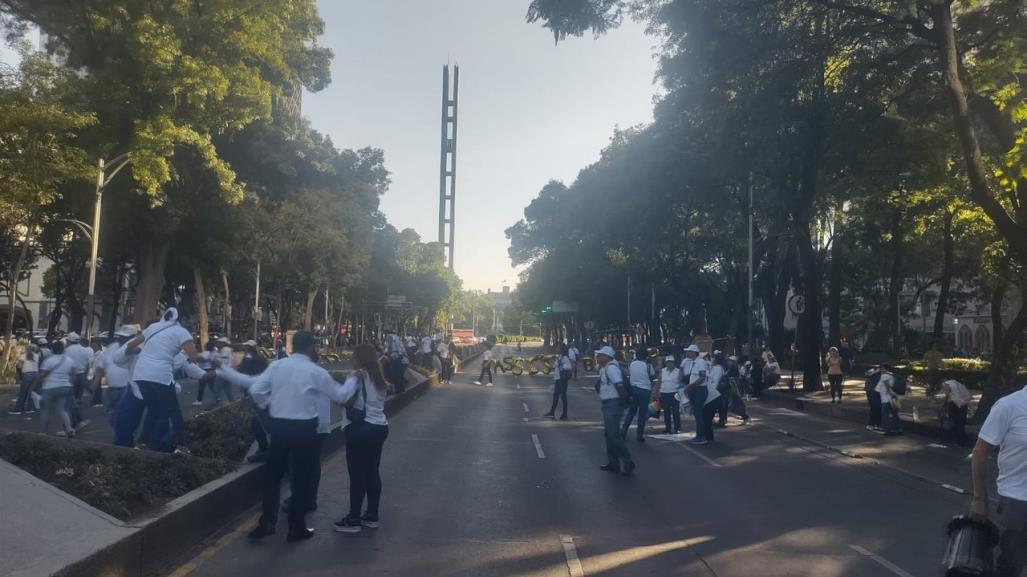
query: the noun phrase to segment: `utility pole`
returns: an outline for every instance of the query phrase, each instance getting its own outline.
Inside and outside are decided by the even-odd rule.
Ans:
[[[254,299],[254,309],[253,313],[254,319],[253,340],[259,343],[260,341],[260,333],[259,328],[262,317],[262,313],[260,305],[261,268],[261,260],[258,258],[256,266],[255,298]]]
[[[442,246],[448,262],[448,266],[451,272],[454,268],[455,197],[456,183],[457,116],[458,112],[459,65],[453,66],[452,85],[450,81],[449,65],[443,67],[443,90],[441,124],[441,139],[439,201],[439,242]]]
[[[748,310],[747,334],[749,351],[748,353],[750,357],[755,354],[754,331],[754,252],[753,248],[754,238],[754,218],[752,172],[750,170],[748,178],[749,206],[748,213]]]

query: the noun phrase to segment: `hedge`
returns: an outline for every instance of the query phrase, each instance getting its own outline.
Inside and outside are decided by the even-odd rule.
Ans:
[[[251,401],[246,397],[212,411],[200,414],[186,422],[186,434],[190,449],[194,456],[209,459],[215,459],[235,463],[243,461],[250,447],[255,440],[250,424],[252,414]]]
[[[52,437],[25,433],[9,433],[0,438],[0,457],[48,483],[117,518],[126,520],[156,508],[234,470],[236,466],[222,460],[209,460],[176,455],[138,454],[128,451],[109,452]]]

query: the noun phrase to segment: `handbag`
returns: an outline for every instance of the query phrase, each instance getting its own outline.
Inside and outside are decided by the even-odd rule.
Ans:
[[[352,423],[361,423],[365,421],[366,417],[366,394],[363,392],[366,386],[366,382],[363,378],[359,378],[360,387],[354,395],[345,405],[345,410],[346,418]],[[356,401],[361,395],[365,398],[364,408],[360,409],[356,408]]]

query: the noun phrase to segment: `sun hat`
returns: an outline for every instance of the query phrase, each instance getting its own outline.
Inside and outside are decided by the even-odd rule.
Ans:
[[[71,343],[78,343],[81,339],[80,335],[76,332],[72,331],[65,336],[66,340]]]
[[[137,335],[137,330],[135,326],[128,324],[123,324],[115,333],[116,336],[133,337]]]
[[[257,342],[251,339],[244,342],[242,346],[255,347],[257,346]]]

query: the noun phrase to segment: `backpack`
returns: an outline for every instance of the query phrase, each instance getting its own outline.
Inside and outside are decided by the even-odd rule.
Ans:
[[[893,379],[892,390],[896,395],[903,396],[907,394],[907,381],[905,376],[897,372],[893,374]]]
[[[881,377],[881,373],[878,371],[868,377],[865,382],[864,388],[866,392],[871,392],[875,390],[878,383]]]

